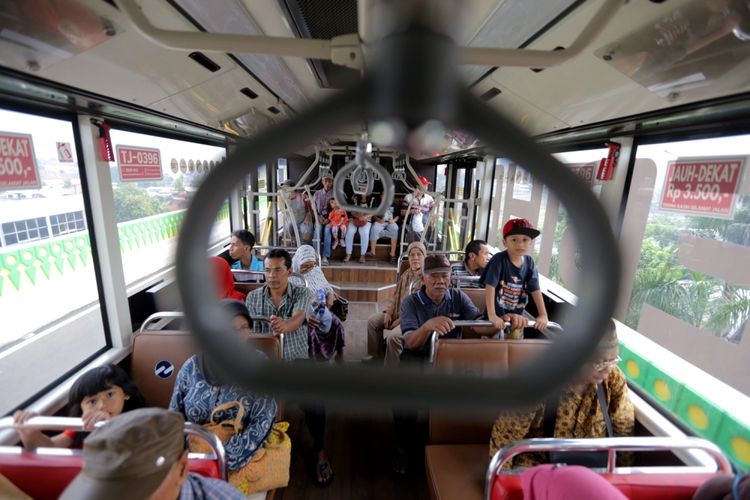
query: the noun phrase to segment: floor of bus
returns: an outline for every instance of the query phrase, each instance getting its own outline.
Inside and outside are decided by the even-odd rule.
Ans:
[[[305,425],[303,414],[296,404],[286,405],[284,419],[290,422],[290,434],[293,444],[289,486],[276,492],[274,500],[321,499],[355,498],[360,499],[429,499],[423,460],[419,463],[410,463],[411,471],[404,477],[397,477],[390,472],[388,467],[393,449],[394,438],[392,417],[389,408],[376,411],[365,411],[327,410],[325,448],[334,471],[334,480],[328,487],[318,487],[313,480],[313,466],[312,439]]]

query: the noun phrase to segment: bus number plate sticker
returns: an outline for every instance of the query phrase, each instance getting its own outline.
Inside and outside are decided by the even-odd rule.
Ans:
[[[116,157],[119,169],[120,179],[125,181],[160,180],[163,178],[160,149],[120,145],[116,146]]]

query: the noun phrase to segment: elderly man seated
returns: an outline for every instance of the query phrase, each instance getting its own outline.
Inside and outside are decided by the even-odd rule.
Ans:
[[[425,258],[423,266],[423,285],[418,292],[410,295],[402,302],[400,311],[404,348],[400,358],[402,363],[425,364],[429,358],[430,351],[429,338],[433,331],[444,338],[461,338],[461,328],[454,325],[454,320],[474,320],[480,318],[481,313],[465,293],[456,289],[449,289],[451,277],[451,264],[445,256],[432,254]],[[406,473],[409,455],[412,459],[420,454],[420,438],[424,433],[413,410],[394,409],[394,418],[397,442],[396,450],[391,463],[391,468],[394,473],[401,475]],[[478,331],[493,333],[496,329],[489,327]]]

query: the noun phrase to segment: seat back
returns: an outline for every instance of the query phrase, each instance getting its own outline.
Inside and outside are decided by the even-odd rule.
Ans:
[[[134,337],[131,365],[131,375],[134,383],[140,390],[149,406],[168,407],[177,373],[188,358],[196,353],[196,347],[192,335],[186,331],[173,331],[162,330],[158,331],[144,331]]]
[[[57,499],[72,481],[80,471],[83,465],[83,456],[79,451],[73,451],[67,455],[53,454],[45,454],[23,450],[19,447],[0,447],[0,473],[26,494],[35,499]],[[203,458],[190,458],[188,463],[190,471],[208,477],[220,479],[221,474],[215,460]]]
[[[437,342],[434,360],[434,368],[439,371],[451,374],[490,377],[502,376],[524,364],[539,354],[549,346],[549,342],[542,340],[457,339],[445,339]],[[429,436],[431,444],[472,444],[489,443],[492,426],[498,415],[497,412],[467,415],[459,415],[442,412],[438,413],[432,412],[429,419]]]
[[[461,288],[460,290],[465,293],[474,304],[480,311],[485,311],[486,307],[485,296],[485,288]]]
[[[168,407],[173,391],[176,376],[185,361],[197,352],[195,343],[189,331],[144,331],[134,337],[131,367],[131,373],[133,381],[140,390],[149,406]],[[278,360],[282,358],[281,344],[278,338],[274,336],[252,335],[248,341],[252,346],[264,353],[272,360]]]
[[[708,480],[720,474],[715,473],[684,474],[680,473],[672,474],[653,474],[602,474],[602,477],[616,488],[629,499],[638,500],[691,500],[699,487]],[[524,500],[520,474],[496,475],[488,496],[490,500]]]

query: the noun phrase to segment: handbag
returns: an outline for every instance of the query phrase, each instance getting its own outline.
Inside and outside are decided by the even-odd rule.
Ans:
[[[272,428],[262,446],[242,469],[230,473],[228,478],[230,483],[246,496],[257,492],[286,487],[289,482],[289,475],[291,459],[291,439],[287,433],[289,422],[276,422]]]
[[[273,426],[262,445],[255,453],[250,461],[237,471],[230,471],[228,475],[228,482],[246,496],[256,492],[285,487],[288,485],[291,459],[291,439],[287,433],[289,422],[277,422]],[[245,412],[244,407],[238,400],[218,405],[211,413],[208,424],[203,424],[203,428],[212,431],[225,444],[231,437],[243,430],[242,418]],[[190,451],[198,453],[211,453],[211,449],[205,441],[191,436],[190,441]],[[237,406],[237,413],[235,418],[216,422],[217,413],[230,409]]]
[[[212,432],[217,436],[222,443],[226,443],[232,436],[242,431],[243,427],[242,420],[245,412],[244,407],[239,401],[232,401],[219,405],[213,409],[209,419],[209,423],[202,425],[203,428]],[[209,454],[213,451],[205,440],[192,436],[189,438],[190,452]],[[216,414],[237,406],[236,418],[224,420],[220,422],[216,422]]]
[[[344,298],[337,294],[335,294],[335,298],[331,307],[331,312],[337,316],[342,322],[346,321],[348,314],[348,310],[349,304],[348,300]]]

